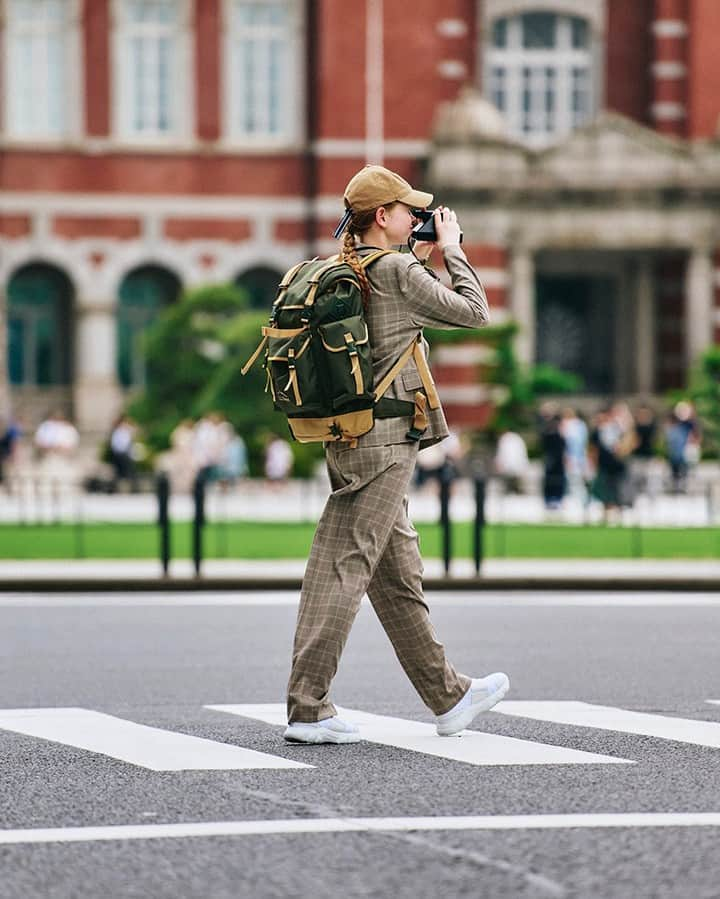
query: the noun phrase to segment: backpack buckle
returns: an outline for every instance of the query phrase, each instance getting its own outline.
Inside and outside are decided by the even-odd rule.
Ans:
[[[415,442],[419,442],[424,434],[426,429],[420,429],[416,427],[412,427],[406,434],[406,438]]]

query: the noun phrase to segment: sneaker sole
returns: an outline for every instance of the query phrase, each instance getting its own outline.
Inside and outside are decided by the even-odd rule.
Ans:
[[[361,735],[356,732],[345,733],[319,728],[312,728],[304,729],[296,726],[286,730],[284,734],[284,739],[288,742],[310,744],[319,744],[328,743],[337,744],[356,743],[361,741]]]
[[[493,707],[507,694],[510,684],[507,678],[501,687],[481,702],[473,705],[459,715],[456,721],[451,724],[437,725],[436,731],[439,736],[452,736],[457,734],[466,729],[478,715],[490,710]]]

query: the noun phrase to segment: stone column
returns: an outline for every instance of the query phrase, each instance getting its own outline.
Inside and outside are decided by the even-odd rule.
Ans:
[[[712,252],[708,247],[698,246],[692,248],[688,261],[685,280],[685,294],[686,310],[685,315],[686,335],[685,358],[687,374],[698,358],[713,342],[714,269]]]
[[[654,391],[656,362],[656,338],[654,304],[654,287],[652,261],[650,257],[643,256],[638,259],[635,281],[636,323],[635,357],[635,388],[639,394],[650,394]]]
[[[527,365],[534,364],[536,352],[535,270],[533,255],[529,249],[520,247],[513,250],[510,262],[510,308],[513,319],[517,322],[519,329],[515,344],[516,355],[520,363]]]
[[[613,387],[614,392],[624,395],[633,392],[635,380],[635,358],[637,350],[636,320],[633,272],[631,265],[627,262],[617,267],[617,275],[613,280],[614,328],[614,358]]]
[[[123,396],[116,377],[116,325],[115,306],[110,303],[82,303],[78,306],[75,336],[74,408],[77,427],[84,433],[99,435],[106,433],[113,420],[123,406]]]

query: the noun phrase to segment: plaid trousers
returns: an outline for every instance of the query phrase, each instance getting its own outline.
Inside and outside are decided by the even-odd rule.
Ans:
[[[407,515],[407,494],[417,454],[417,444],[408,442],[394,445],[349,447],[341,443],[328,444],[326,456],[332,491],[317,527],[304,578],[295,636],[287,705],[289,722],[314,722],[335,715],[335,709],[329,699],[330,685],[363,596],[366,592],[400,662],[425,704],[438,716],[452,708],[470,687],[470,678],[457,673],[447,660],[443,646],[436,638],[422,590],[422,568],[417,535]]]

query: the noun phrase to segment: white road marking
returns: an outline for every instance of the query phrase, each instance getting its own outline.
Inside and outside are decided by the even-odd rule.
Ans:
[[[568,725],[587,727],[653,737],[706,747],[720,748],[720,723],[630,711],[619,708],[598,705],[576,701],[502,701],[492,711],[504,714]]]
[[[0,845],[138,840],[169,838],[205,838],[219,836],[234,836],[312,834],[363,832],[532,830],[634,828],[720,827],[720,813],[607,813],[603,814],[574,814],[369,818],[292,819],[185,823],[148,825],[124,825],[31,829],[0,830]]]
[[[720,700],[712,700],[710,699],[705,701],[708,703],[720,705]]]
[[[228,744],[139,724],[109,715],[81,708],[0,709],[0,728],[86,750],[155,771],[269,769],[313,768],[314,766]]]
[[[343,718],[360,726],[362,738],[367,741],[479,766],[570,764],[633,764],[632,760],[584,752],[573,749],[470,730],[464,731],[462,738],[438,737],[433,724],[373,714],[352,709],[338,708],[338,712]],[[284,704],[242,704],[238,705],[209,705],[205,708],[263,721],[267,724],[285,726],[287,721]]]

